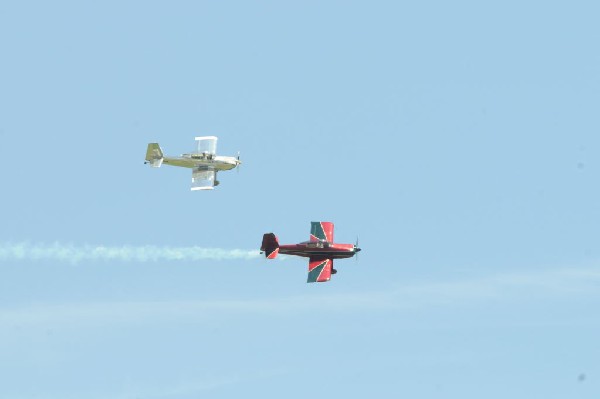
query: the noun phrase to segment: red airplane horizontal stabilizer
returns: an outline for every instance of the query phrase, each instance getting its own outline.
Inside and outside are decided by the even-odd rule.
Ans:
[[[266,252],[266,257],[269,259],[275,259],[277,256],[279,252],[279,248],[275,248],[274,250],[269,253],[270,252]]]

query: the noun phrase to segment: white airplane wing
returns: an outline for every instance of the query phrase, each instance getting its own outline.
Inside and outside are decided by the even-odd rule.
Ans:
[[[192,174],[192,180],[191,189],[192,191],[199,190],[211,190],[214,188],[216,175],[214,168],[210,167],[200,167],[202,168],[193,169]]]
[[[198,143],[197,153],[201,154],[203,153],[211,155],[216,155],[217,140],[217,136],[203,136],[201,137],[195,137],[195,139]]]

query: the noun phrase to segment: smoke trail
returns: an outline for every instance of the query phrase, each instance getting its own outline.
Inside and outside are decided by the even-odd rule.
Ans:
[[[259,250],[251,250],[208,248],[195,246],[187,247],[143,246],[102,246],[84,245],[78,246],[58,243],[50,244],[33,244],[22,242],[20,243],[0,243],[0,261],[18,260],[53,260],[71,263],[77,263],[83,261],[109,260],[139,262],[167,261],[232,260],[238,259],[247,260],[260,257]]]

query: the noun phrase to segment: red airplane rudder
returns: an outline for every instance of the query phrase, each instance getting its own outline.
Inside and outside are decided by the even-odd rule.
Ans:
[[[278,240],[274,233],[268,233],[263,235],[263,238],[261,247],[261,251],[265,253],[265,256],[269,259],[275,259],[279,251],[279,245]]]

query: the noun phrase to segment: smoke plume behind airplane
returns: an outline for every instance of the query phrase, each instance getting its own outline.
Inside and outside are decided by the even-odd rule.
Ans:
[[[149,245],[143,246],[114,246],[92,245],[77,245],[57,243],[50,244],[30,243],[26,242],[12,243],[0,243],[0,261],[51,260],[69,263],[78,263],[84,261],[109,261],[140,262],[218,260],[248,260],[260,257],[259,250],[208,248],[196,246],[182,247],[156,246]]]

